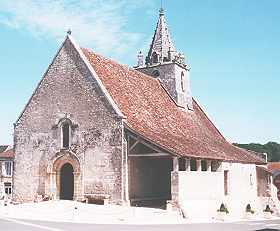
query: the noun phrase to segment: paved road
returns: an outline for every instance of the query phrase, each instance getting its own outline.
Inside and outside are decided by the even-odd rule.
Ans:
[[[280,231],[280,220],[251,222],[227,223],[193,224],[171,225],[101,225],[89,224],[67,223],[50,222],[40,221],[32,221],[13,219],[4,219],[0,218],[0,230],[7,231],[41,231],[45,230],[54,231],[92,231],[131,231],[129,230],[138,231],[171,231],[169,230],[176,231],[217,231]]]

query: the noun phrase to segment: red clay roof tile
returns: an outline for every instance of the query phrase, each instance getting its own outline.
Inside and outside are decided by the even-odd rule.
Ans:
[[[0,158],[14,158],[14,154],[15,156],[13,149],[8,149],[10,150],[7,150],[3,152],[0,153]]]
[[[225,140],[225,139],[208,118],[195,100],[193,100],[194,111],[185,111],[177,106],[164,89],[159,81],[136,70],[132,69],[96,54],[87,49],[82,50],[105,87],[119,108],[126,117],[125,123],[131,129],[147,139],[173,153],[183,156],[199,158],[225,160],[226,161],[263,164],[264,162],[261,158],[242,149],[234,146]]]
[[[269,170],[271,171],[276,170],[280,170],[280,162],[268,162],[268,164],[267,165]]]

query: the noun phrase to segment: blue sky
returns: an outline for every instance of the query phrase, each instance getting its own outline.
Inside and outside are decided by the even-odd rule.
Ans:
[[[279,69],[280,53],[280,29],[279,25],[280,17],[279,11],[280,1],[276,0],[261,1],[257,0],[237,0],[233,1],[215,0],[163,0],[167,20],[176,49],[184,53],[191,67],[191,80],[193,96],[195,97],[211,119],[229,141],[242,143],[275,141],[280,142],[279,102],[280,98],[280,73]],[[135,64],[137,51],[142,50],[146,52],[150,43],[158,17],[158,10],[160,6],[160,0],[140,0],[136,1],[126,0],[93,0],[89,1],[67,0],[51,0],[47,1],[25,0],[0,0],[0,75],[1,79],[0,92],[0,104],[1,108],[0,121],[0,144],[12,144],[13,125],[43,74],[51,61],[64,38],[67,30],[71,27],[73,36],[81,46],[89,47],[96,52],[131,66]]]

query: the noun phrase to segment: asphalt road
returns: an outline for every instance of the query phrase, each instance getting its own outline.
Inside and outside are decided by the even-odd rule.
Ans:
[[[266,221],[258,221],[231,223],[213,223],[193,224],[171,225],[104,225],[90,224],[68,223],[53,222],[37,221],[32,221],[13,219],[4,219],[0,218],[0,230],[7,231],[41,231],[45,230],[54,231],[77,231],[128,231],[132,230],[137,231],[143,231],[147,230],[152,231],[187,231],[185,230],[192,231],[245,231],[280,231],[280,220]]]

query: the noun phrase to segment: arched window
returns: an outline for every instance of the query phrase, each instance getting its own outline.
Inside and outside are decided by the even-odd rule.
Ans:
[[[184,77],[184,73],[182,70],[181,75],[181,88],[184,93],[185,91],[185,85],[184,82],[185,84],[184,80],[185,82]]]
[[[158,54],[155,52],[153,52],[152,57],[152,63],[158,63]]]
[[[63,122],[61,127],[62,137],[62,148],[69,149],[70,145],[70,137],[71,131],[70,122],[68,121],[64,121],[66,122]]]

